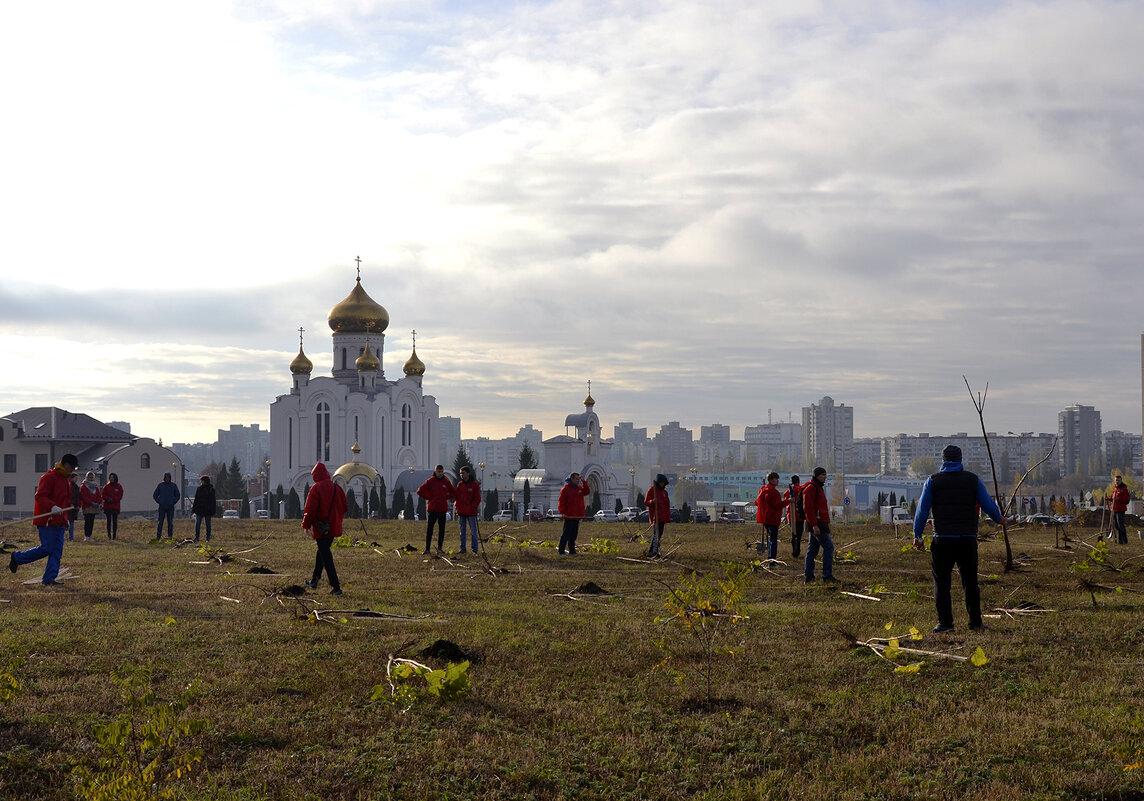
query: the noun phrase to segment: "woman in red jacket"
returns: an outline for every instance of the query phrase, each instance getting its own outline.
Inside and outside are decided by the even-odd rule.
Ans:
[[[91,541],[93,532],[95,516],[99,513],[102,501],[102,493],[93,471],[88,471],[80,487],[80,503],[84,519],[84,533],[85,541]]]
[[[311,475],[315,482],[307,495],[301,526],[309,531],[317,546],[315,565],[312,577],[304,582],[308,588],[315,590],[324,569],[331,587],[331,594],[337,596],[343,595],[333,561],[331,550],[332,541],[342,535],[342,524],[348,505],[344,490],[333,482],[324,463],[318,462],[312,470]]]
[[[117,473],[109,473],[108,483],[102,489],[103,509],[106,518],[107,538],[117,540],[118,517],[121,509],[121,503],[124,492],[123,485],[119,483]]]
[[[777,488],[779,473],[771,471],[767,477],[767,483],[761,487],[756,501],[757,511],[757,522],[763,526],[767,536],[767,557],[772,560],[777,558],[778,536],[778,531],[782,518],[782,511],[785,505],[783,498]],[[761,540],[758,547],[759,554],[763,553],[763,543]]]

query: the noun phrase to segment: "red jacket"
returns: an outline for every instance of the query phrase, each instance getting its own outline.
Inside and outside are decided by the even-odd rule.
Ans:
[[[806,521],[805,514],[799,514],[795,506],[794,500],[802,491],[805,485],[794,484],[784,492],[783,497],[784,505],[788,506],[786,516],[789,523],[793,512],[796,522]]]
[[[558,512],[566,518],[575,519],[582,519],[585,515],[585,497],[590,494],[591,490],[588,482],[581,477],[581,482],[578,486],[571,483],[570,479],[566,480],[559,494],[558,501]]]
[[[103,508],[105,512],[119,512],[124,491],[122,484],[117,482],[113,484],[109,482],[102,490]]]
[[[323,463],[318,462],[310,473],[315,482],[307,495],[301,526],[305,529],[309,529],[314,539],[321,539],[315,527],[316,521],[320,519],[328,520],[330,525],[329,539],[342,536],[342,522],[348,507],[348,503],[344,490],[333,482],[327,469]]]
[[[830,523],[829,502],[823,485],[813,479],[802,486],[803,505],[807,524],[812,527],[817,526],[820,521]]]
[[[88,507],[99,507],[102,502],[102,494],[98,484],[93,491],[89,490],[86,481],[80,484],[80,505],[86,515]]]
[[[54,515],[41,517],[39,516],[51,511],[52,506],[57,506],[65,510],[72,506],[72,485],[69,477],[56,467],[41,476],[35,493],[34,516],[33,524],[37,526],[66,526],[68,522],[68,511]]]
[[[479,483],[475,478],[468,481],[461,480],[454,486],[455,496],[455,509],[457,515],[472,516],[478,515],[481,502],[481,489]]]
[[[779,492],[777,488],[768,482],[761,487],[756,501],[757,511],[756,519],[758,523],[766,525],[777,526],[782,522],[782,511],[786,504],[783,497]]]
[[[644,501],[649,513],[649,522],[658,522],[669,523],[671,519],[670,515],[671,509],[670,498],[666,488],[661,489],[654,483],[646,493]]]
[[[438,478],[434,475],[428,478],[417,490],[417,495],[427,500],[427,512],[443,513],[448,511],[448,501],[455,497],[455,489],[447,477]]]
[[[1127,485],[1123,485],[1118,488],[1114,486],[1110,499],[1110,507],[1113,512],[1127,512],[1130,495]]]

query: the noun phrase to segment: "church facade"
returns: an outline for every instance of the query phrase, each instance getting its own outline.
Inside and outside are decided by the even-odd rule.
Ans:
[[[433,469],[438,452],[440,410],[435,398],[422,392],[425,366],[417,356],[415,339],[411,356],[403,365],[400,379],[387,380],[383,366],[384,333],[390,322],[388,312],[367,294],[361,282],[360,273],[349,295],[331,308],[327,321],[332,333],[333,367],[330,376],[313,376],[313,364],[304,352],[300,335],[300,350],[289,366],[292,377],[291,389],[270,404],[270,487],[297,490],[300,497],[311,482],[310,472],[317,462],[323,462],[337,481],[355,489],[359,500],[384,479],[388,495],[402,474]]]

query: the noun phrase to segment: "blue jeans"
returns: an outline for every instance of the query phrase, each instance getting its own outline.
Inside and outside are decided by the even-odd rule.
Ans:
[[[53,582],[58,575],[64,546],[66,525],[57,526],[37,526],[41,545],[27,550],[14,553],[13,558],[17,565],[24,565],[38,560],[47,557],[47,562],[42,580],[45,584]]]
[[[815,558],[818,554],[820,547],[822,551],[822,573],[824,580],[833,579],[833,559],[835,548],[831,538],[828,523],[820,522],[817,527],[819,534],[810,534],[804,565],[804,578],[809,581],[814,581],[814,566]]]
[[[459,515],[460,535],[460,549],[463,553],[466,549],[466,527],[467,525],[471,533],[471,550],[474,554],[478,552],[479,537],[478,528],[478,517],[475,515]]]
[[[779,525],[768,525],[764,524],[764,528],[766,537],[766,551],[768,559],[777,559],[778,537]],[[760,542],[758,549],[759,553],[763,553],[764,543]]]
[[[159,508],[158,513],[158,522],[156,532],[156,539],[160,539],[164,520],[167,522],[167,537],[170,539],[173,535],[173,522],[174,508]]]
[[[67,540],[74,540],[74,533],[76,518],[72,515],[69,519],[68,529],[68,533]]]
[[[205,519],[206,529],[206,541],[209,542],[211,538],[212,515],[196,515],[195,531],[194,540],[199,542],[201,525]]]

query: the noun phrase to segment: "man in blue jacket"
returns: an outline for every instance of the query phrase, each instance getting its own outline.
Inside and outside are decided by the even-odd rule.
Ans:
[[[952,568],[957,565],[961,577],[970,629],[980,631],[985,629],[982,618],[978,580],[978,553],[977,536],[979,507],[995,522],[1000,522],[1002,513],[978,476],[963,469],[961,449],[950,444],[942,451],[943,464],[939,472],[931,476],[925,483],[917,506],[914,523],[914,548],[924,550],[922,535],[932,509],[934,531],[931,543],[931,560],[938,622],[933,632],[947,632],[954,630],[951,595]]]
[[[180,492],[177,485],[172,481],[171,472],[164,473],[163,481],[158,484],[153,494],[153,498],[158,505],[158,521],[156,533],[156,541],[160,540],[164,519],[167,523],[167,539],[173,539],[173,521],[175,505],[180,500]]]

